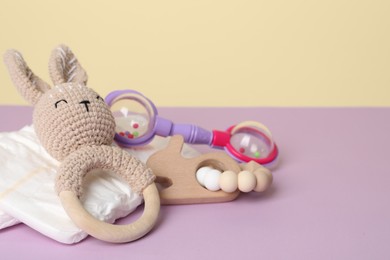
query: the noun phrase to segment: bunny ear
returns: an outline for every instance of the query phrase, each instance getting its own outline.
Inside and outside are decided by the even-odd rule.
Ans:
[[[21,94],[27,101],[33,105],[35,105],[38,101],[44,92],[48,91],[51,87],[49,85],[33,73],[24,60],[21,54],[17,51],[12,49],[7,51],[4,55],[4,61],[14,84],[17,88]]]
[[[80,83],[86,85],[88,79],[86,71],[82,67],[73,53],[68,47],[64,45],[60,45],[52,51],[51,57],[49,63],[49,69],[50,75],[54,84],[56,85],[69,82]]]

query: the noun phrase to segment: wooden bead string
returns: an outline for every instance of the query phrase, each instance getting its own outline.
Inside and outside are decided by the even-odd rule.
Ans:
[[[228,193],[235,192],[237,189],[245,193],[253,191],[258,192],[262,192],[268,189],[272,182],[273,178],[270,170],[253,161],[249,163],[240,165],[242,170],[238,174],[232,171],[226,171],[222,172],[209,166],[202,167],[198,169],[196,173],[196,177],[200,185],[211,191],[215,191],[222,190]]]

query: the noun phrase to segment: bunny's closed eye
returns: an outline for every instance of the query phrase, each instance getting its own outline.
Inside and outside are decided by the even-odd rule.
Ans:
[[[64,99],[62,99],[58,101],[54,104],[55,106],[55,108],[57,108],[59,103],[62,102],[69,103]]]

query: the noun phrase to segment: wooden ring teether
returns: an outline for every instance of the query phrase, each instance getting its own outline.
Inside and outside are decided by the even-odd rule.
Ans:
[[[144,210],[143,214],[139,219],[132,223],[127,225],[114,225],[99,220],[95,218],[85,210],[78,198],[72,191],[62,191],[59,195],[62,204],[66,212],[76,225],[90,235],[101,240],[114,243],[121,243],[133,241],[147,234],[152,229],[156,222],[159,212],[160,204],[158,191],[154,183],[145,188],[143,193],[144,201]]]
[[[90,147],[84,148],[70,155],[61,165],[59,169],[59,176],[56,183],[60,200],[66,212],[74,223],[81,229],[90,235],[104,241],[116,243],[121,243],[133,241],[145,235],[152,229],[156,222],[159,214],[160,206],[159,194],[157,188],[152,179],[143,178],[138,174],[143,174],[148,177],[148,170],[142,163],[119,148],[107,146],[101,146],[99,147]],[[118,174],[129,183],[133,190],[138,193],[142,193],[144,200],[144,211],[141,217],[134,222],[126,225],[117,225],[111,224],[98,220],[85,210],[79,199],[82,180],[89,171],[97,168],[110,170]],[[132,175],[126,175],[126,169],[133,170]]]

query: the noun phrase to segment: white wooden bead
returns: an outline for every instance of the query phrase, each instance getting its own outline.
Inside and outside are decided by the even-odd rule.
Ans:
[[[256,178],[254,174],[248,171],[241,171],[238,175],[238,187],[240,191],[245,192],[249,192],[253,190],[256,186],[257,182]]]
[[[204,181],[204,179],[207,173],[208,172],[214,169],[212,167],[204,166],[206,167],[202,167],[197,170],[196,174],[196,178],[200,185],[205,186]]]
[[[226,171],[221,174],[219,182],[220,186],[221,189],[225,192],[230,193],[236,191],[238,187],[238,177],[236,173],[232,171]]]
[[[205,176],[204,179],[204,185],[207,189],[211,191],[215,191],[220,190],[219,180],[220,178],[221,172],[215,169],[211,169],[213,170],[208,171]]]

